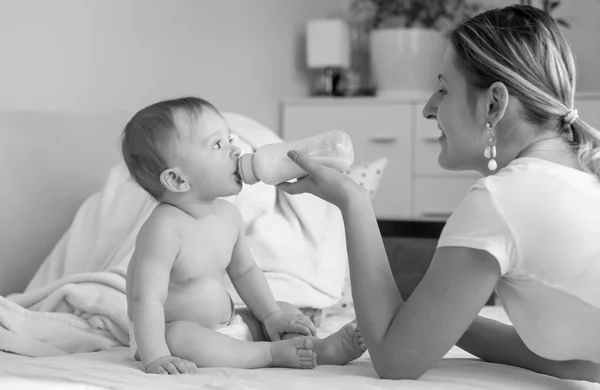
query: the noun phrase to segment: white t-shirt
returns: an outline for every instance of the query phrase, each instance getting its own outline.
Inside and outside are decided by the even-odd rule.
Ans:
[[[473,248],[486,251],[496,258],[500,266],[502,277],[496,288],[496,292],[516,330],[526,345],[539,356],[553,360],[581,359],[600,363],[600,180],[593,175],[558,164],[535,158],[518,158],[494,175],[481,179],[473,186],[446,223],[438,243],[438,247],[456,246]]]

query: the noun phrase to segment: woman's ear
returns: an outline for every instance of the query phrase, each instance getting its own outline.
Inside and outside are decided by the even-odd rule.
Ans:
[[[163,171],[160,176],[160,180],[165,189],[171,192],[176,192],[180,193],[190,191],[190,186],[183,175],[175,168],[170,168]]]
[[[486,106],[485,108],[486,122],[490,122],[493,128],[504,116],[509,102],[509,95],[508,90],[504,83],[500,82],[494,82],[488,89],[486,95]]]

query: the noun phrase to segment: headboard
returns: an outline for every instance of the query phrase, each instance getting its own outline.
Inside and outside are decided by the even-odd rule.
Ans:
[[[70,224],[78,208],[85,198],[100,189],[110,168],[120,160],[119,138],[120,133],[132,113],[116,112],[98,114],[25,112],[0,112],[0,160],[4,173],[3,187],[0,196],[0,295],[23,290],[41,263]]]

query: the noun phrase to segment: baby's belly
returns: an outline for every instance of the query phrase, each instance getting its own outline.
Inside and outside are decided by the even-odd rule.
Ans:
[[[231,300],[229,294],[220,281],[200,281],[195,283],[182,286],[170,286],[167,300],[165,304],[165,319],[166,323],[177,321],[189,321],[197,323],[205,328],[214,329],[227,322],[231,316]]]

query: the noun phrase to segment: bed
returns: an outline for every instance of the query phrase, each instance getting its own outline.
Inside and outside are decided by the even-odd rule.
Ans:
[[[244,370],[219,368],[199,369],[191,376],[156,376],[143,373],[140,364],[134,360],[123,330],[123,261],[130,252],[129,241],[135,222],[110,224],[125,214],[148,213],[147,204],[137,198],[122,197],[123,167],[118,164],[116,139],[127,113],[88,115],[29,113],[0,114],[0,131],[3,139],[1,156],[6,161],[26,161],[8,174],[12,178],[29,177],[27,191],[18,194],[3,192],[2,204],[26,204],[27,208],[4,208],[0,268],[0,290],[3,295],[28,287],[24,294],[10,295],[0,301],[0,348],[14,352],[0,352],[0,389],[256,389],[561,389],[600,389],[600,385],[558,379],[516,368],[482,362],[456,347],[451,350],[435,369],[430,370],[419,381],[390,381],[378,379],[371,365],[368,353],[346,366],[320,366],[313,370],[271,369]],[[343,244],[340,226],[328,224],[324,228],[337,234],[320,243],[314,236],[302,244],[319,263],[302,268],[285,268],[285,264],[273,263],[267,268],[275,270],[270,281],[276,297],[320,312],[318,334],[324,338],[355,317],[351,303],[341,305],[345,258],[337,253]],[[75,340],[82,340],[88,349],[74,354],[64,336],[53,345],[47,340],[35,340],[47,347],[40,355],[39,346],[28,339],[27,330],[41,332],[54,327],[57,320]],[[297,219],[290,229],[297,224],[317,234],[323,221],[311,222],[312,217],[301,210],[322,207],[310,199],[282,208]],[[258,231],[284,230],[267,216],[270,212],[260,213],[252,207],[246,211]],[[254,244],[263,262],[266,255],[282,256],[277,249],[260,240],[260,235],[254,237]],[[486,306],[480,314],[505,322],[509,321],[500,306]],[[318,214],[331,223],[341,222],[333,209],[322,208]],[[104,221],[102,226],[112,226],[111,234],[102,233],[90,221]],[[40,321],[29,328],[19,328],[18,321],[29,321],[37,315]],[[91,325],[99,317],[109,325],[100,332]],[[19,317],[10,317],[13,312],[4,310],[10,302],[12,309],[21,309]],[[23,223],[28,215],[35,215],[34,220],[44,223]],[[89,298],[83,307],[77,306],[82,298]],[[24,341],[7,346],[9,340]],[[124,231],[115,231],[115,226],[126,227]],[[83,317],[78,314],[86,312],[94,314]],[[250,207],[241,200],[240,208]],[[261,199],[271,196],[262,192]]]
[[[598,389],[600,386],[584,382],[562,380],[516,368],[482,362],[454,347],[436,368],[427,372],[419,381],[391,381],[378,379],[370,363],[368,352],[356,361],[344,366],[320,366],[312,370],[298,370],[274,368],[251,370],[216,368],[197,369],[194,376],[161,376],[144,374],[139,363],[135,361],[129,348],[119,347],[105,351],[43,358],[31,358],[0,352],[0,389],[137,389],[290,389],[421,389],[460,390],[473,389],[506,390],[521,389],[525,390],[544,389],[568,390],[583,389]],[[320,336],[329,335],[352,318],[351,312],[342,313],[326,312],[318,331]],[[482,314],[488,317],[506,321],[504,313],[500,307],[491,306],[484,309]]]

